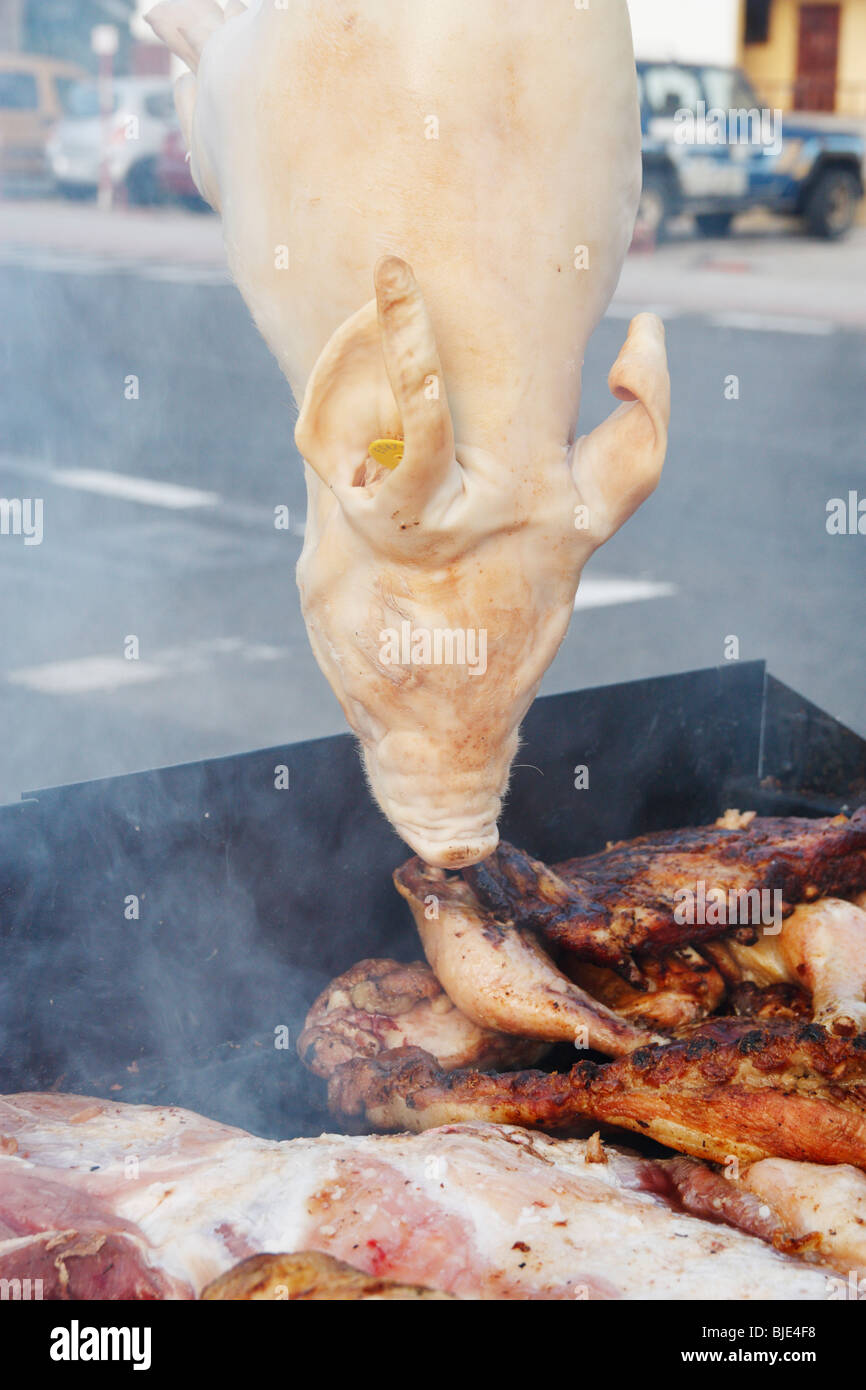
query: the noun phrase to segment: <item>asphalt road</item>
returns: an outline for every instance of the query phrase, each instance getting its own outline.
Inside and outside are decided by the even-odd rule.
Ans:
[[[342,714],[308,649],[293,581],[305,505],[301,468],[292,444],[293,410],[289,393],[233,287],[182,273],[167,279],[110,270],[84,273],[0,265],[3,388],[0,394],[0,497],[43,499],[43,542],[27,547],[22,536],[0,535],[0,713],[3,731],[0,802],[37,787],[238,751],[343,730]],[[866,536],[829,536],[826,503],[855,489],[866,499],[866,334],[855,326],[807,321],[799,326],[681,312],[667,324],[675,402],[669,457],[659,492],[587,568],[583,606],[545,683],[544,693],[718,664],[732,635],[739,639],[739,659],[765,657],[772,672],[866,735]],[[594,336],[586,363],[583,428],[594,426],[612,407],[604,380],[626,330],[614,316]],[[276,532],[272,509],[288,505],[294,526]],[[124,660],[124,642],[137,637],[140,661]],[[726,399],[725,382],[739,377],[739,400]],[[138,377],[139,399],[125,399],[125,381]]]

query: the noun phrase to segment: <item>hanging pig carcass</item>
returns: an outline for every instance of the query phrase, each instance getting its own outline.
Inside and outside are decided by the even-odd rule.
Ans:
[[[361,743],[372,792],[398,832],[428,864],[452,869],[480,861],[498,844],[497,823],[522,720],[566,632],[583,565],[653,491],[665,456],[669,392],[662,324],[652,314],[635,317],[609,380],[621,407],[587,438],[576,438],[584,349],[612,296],[631,237],[640,188],[640,138],[635,69],[625,0],[472,0],[264,0],[246,10],[237,0],[169,0],[150,12],[152,26],[191,68],[177,87],[196,185],[222,216],[229,262],[237,283],[301,405],[295,440],[306,464],[310,510],[297,581],[313,650]]]

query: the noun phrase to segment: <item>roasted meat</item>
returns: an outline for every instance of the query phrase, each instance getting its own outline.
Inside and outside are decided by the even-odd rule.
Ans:
[[[200,1297],[206,1301],[394,1301],[447,1300],[454,1296],[416,1286],[403,1285],[364,1273],[353,1266],[331,1256],[313,1252],[304,1252],[299,1254],[264,1254],[249,1257],[205,1287]]]
[[[432,1053],[445,1071],[472,1066],[480,1069],[531,1066],[548,1051],[548,1044],[479,1027],[454,1006],[428,966],[420,961],[405,965],[392,960],[363,960],[333,981],[316,1000],[310,1010],[298,1046],[299,1056],[316,1075],[327,1078],[339,1064],[356,1056],[375,1056],[384,1051],[403,1046],[418,1046]]]
[[[564,972],[591,995],[621,1016],[654,1028],[674,1032],[713,1013],[726,997],[726,982],[720,971],[694,948],[682,947],[661,959],[647,958],[641,959],[642,987],[638,989],[611,970],[582,961],[567,952],[560,953],[560,963]]]
[[[729,813],[717,824],[708,827],[653,833],[551,868],[505,842],[487,861],[463,872],[464,879],[498,921],[537,930],[553,948],[565,948],[585,961],[610,968],[639,986],[642,977],[635,953],[663,956],[676,947],[727,934],[732,930],[727,913],[721,922],[712,912],[705,923],[676,919],[677,892],[690,891],[699,897],[701,885],[728,895],[780,891],[785,915],[798,904],[826,896],[851,897],[866,888],[866,808],[862,807],[849,819],[760,818]],[[747,941],[755,940],[760,927],[738,925],[733,931]],[[741,897],[736,906],[749,907]]]
[[[394,873],[395,886],[409,904],[430,966],[453,1003],[480,1027],[547,1041],[568,1041],[615,1057],[653,1040],[653,1033],[607,1008],[557,969],[532,928],[499,922],[481,907],[469,887],[459,878],[425,865],[416,857]]]
[[[376,1281],[433,1289],[471,1299],[817,1299],[826,1297],[829,1270],[783,1255],[765,1242],[779,1223],[767,1223],[761,1240],[722,1221],[756,1230],[753,1201],[728,1201],[712,1221],[688,1214],[678,1191],[695,1185],[695,1174],[620,1152],[599,1142],[558,1141],[517,1129],[482,1125],[451,1126],[422,1135],[266,1141],[177,1109],[130,1106],[65,1095],[0,1097],[0,1133],[8,1140],[0,1169],[0,1278],[45,1277],[43,1297],[190,1298],[209,1285],[209,1296],[261,1298],[270,1279],[291,1288],[311,1277],[321,1285],[322,1267],[304,1251],[329,1255]],[[251,1265],[238,1263],[276,1251],[291,1253]],[[134,1265],[117,1256],[131,1243],[138,1252]]]
[[[853,1290],[849,1281],[831,1281],[827,1297],[863,1299],[866,1288],[866,1175],[858,1168],[846,1165],[826,1167],[774,1158],[765,1160],[750,1167],[738,1182],[740,1188],[758,1198],[765,1208],[769,1206],[789,1239],[797,1240],[801,1251],[807,1242],[844,1275],[853,1276]]]
[[[506,843],[484,863],[453,877],[414,858],[397,870],[393,880],[411,908],[428,961],[452,1002],[480,1027],[553,1041],[568,1039],[615,1057],[712,1014],[722,1004],[727,984],[788,985],[811,992],[813,1019],[837,1034],[855,1036],[866,1028],[866,911],[854,903],[828,897],[806,902],[831,884],[848,893],[866,879],[866,807],[849,820],[760,820],[749,813],[728,812],[715,827],[653,835],[552,869]],[[679,914],[677,907],[683,891],[705,904],[719,893],[734,913]],[[773,915],[761,918],[769,902]]]
[[[778,934],[763,933],[753,945],[739,942],[734,935],[705,943],[704,950],[710,954],[726,979],[735,984],[745,981],[762,987],[778,985],[800,986],[810,992],[812,1019],[834,1033],[853,1037],[866,1029],[866,912],[855,904],[830,897],[798,906],[781,925]]]
[[[729,998],[730,1011],[734,1015],[758,1020],[781,1018],[806,1022],[810,1020],[812,1006],[810,996],[797,987],[789,984],[779,984],[759,986],[750,981],[742,981],[732,989]]]
[[[685,1153],[723,1163],[732,1158],[747,1164],[771,1156],[828,1164],[849,1164],[866,1169],[866,1034],[852,1040],[832,1037],[815,1024],[723,1018],[704,1022],[686,1038],[661,1046],[651,1046],[604,1065],[583,1061],[564,1074],[529,1071],[500,1074],[473,1072],[442,1073],[429,1055],[411,1047],[342,1065],[331,1078],[328,1097],[333,1111],[349,1122],[380,1130],[421,1130],[445,1123],[484,1120],[566,1132],[587,1119],[636,1132]]]

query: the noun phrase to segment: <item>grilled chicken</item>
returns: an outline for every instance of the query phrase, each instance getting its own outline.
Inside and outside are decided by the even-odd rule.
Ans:
[[[837,1034],[852,1036],[866,1030],[866,911],[855,903],[818,895],[830,892],[853,894],[866,880],[866,807],[847,820],[762,819],[730,811],[713,827],[645,836],[588,858],[571,860],[552,869],[505,843],[486,863],[464,871],[463,880],[499,931],[522,931],[544,940],[571,978],[621,1014],[672,1031],[715,1010],[721,1000],[718,974],[702,975],[695,945],[716,965],[727,984],[788,985],[811,992],[813,1019]],[[677,912],[683,892],[706,904],[718,893],[735,912],[691,914]],[[781,897],[781,911],[763,921],[759,910],[777,890]],[[686,949],[697,974],[691,974],[681,953]]]
[[[0,1162],[0,1278],[43,1278],[45,1298],[191,1298],[209,1285],[209,1295],[252,1297],[272,1275],[303,1282],[303,1267],[321,1284],[321,1265],[303,1252],[318,1252],[344,1262],[371,1279],[481,1299],[824,1299],[829,1271],[779,1253],[764,1241],[722,1222],[721,1216],[755,1230],[754,1202],[729,1203],[712,1222],[684,1212],[674,1169],[593,1141],[560,1141],[508,1127],[461,1125],[413,1136],[264,1141],[182,1110],[123,1105],[86,1098],[53,1094],[0,1097],[0,1133],[7,1141]],[[237,1264],[276,1250],[297,1257],[278,1263]],[[679,1184],[695,1183],[691,1170]]]
[[[789,984],[779,984],[759,986],[750,981],[743,981],[732,988],[728,1001],[731,1013],[736,1016],[750,1018],[754,1020],[781,1018],[806,1022],[811,1018],[812,1003],[809,995],[797,987]]]
[[[428,966],[420,961],[407,965],[390,960],[364,960],[333,981],[312,1005],[298,1044],[299,1055],[312,1072],[327,1079],[339,1064],[356,1056],[375,1056],[384,1051],[404,1046],[418,1046],[432,1054],[445,1071],[472,1066],[480,1069],[531,1066],[547,1052],[548,1044],[479,1027],[455,1007]]]
[[[738,1176],[732,1164],[725,1172],[691,1159],[676,1158],[659,1162],[673,1181],[685,1211],[711,1219],[721,1219],[768,1241],[777,1249],[802,1258],[816,1259],[831,1266],[844,1277],[828,1279],[827,1299],[862,1299],[866,1274],[866,1173],[847,1165],[830,1166],[776,1159],[761,1160]]]
[[[694,948],[682,947],[661,959],[645,958],[641,960],[642,988],[637,989],[611,970],[584,962],[567,952],[560,953],[560,964],[565,973],[592,996],[623,1017],[640,1022],[647,1026],[674,1032],[711,1014],[719,1007],[726,995],[725,977]]]
[[[811,993],[814,1020],[836,1033],[851,1037],[866,1029],[866,910],[836,897],[795,904],[831,884],[848,893],[866,879],[866,808],[848,820],[760,820],[749,813],[728,812],[715,827],[649,836],[593,857],[550,868],[506,844],[486,862],[454,877],[412,859],[394,874],[395,885],[410,905],[429,963],[455,1005],[481,1027],[548,1040],[573,1040],[615,1057],[712,1014],[722,1002],[727,984],[785,985]],[[728,894],[783,893],[782,915],[754,925],[676,920],[676,894],[687,889],[699,897],[701,886]]]
[[[689,891],[699,897],[700,885],[726,893],[781,892],[785,915],[798,904],[826,896],[851,897],[866,888],[866,806],[849,819],[768,819],[729,813],[715,826],[649,834],[587,857],[572,859],[552,869],[506,843],[482,865],[464,870],[464,879],[498,920],[538,930],[551,947],[564,948],[586,961],[613,969],[640,987],[641,973],[634,954],[667,955],[672,949],[736,931],[744,940],[755,941],[761,926],[730,926],[728,920],[699,922],[676,920],[677,892]]]
[[[380,1130],[421,1130],[446,1123],[479,1119],[565,1132],[586,1119],[637,1132],[687,1154],[720,1162],[734,1158],[747,1163],[774,1156],[819,1163],[866,1166],[866,1035],[851,1040],[832,1037],[815,1024],[803,1026],[784,1020],[767,1021],[756,1027],[751,1020],[722,1018],[701,1023],[687,1039],[643,1049],[602,1066],[585,1060],[566,1073],[531,1071],[497,1074],[464,1071],[446,1074],[423,1051],[406,1047],[370,1060],[351,1061],[336,1069],[329,1086],[330,1108],[348,1122]]]
[[[754,1164],[741,1176],[739,1187],[770,1207],[790,1238],[798,1239],[800,1251],[810,1240],[813,1248],[845,1275],[854,1274],[854,1290],[836,1280],[829,1289],[830,1298],[864,1297],[863,1281],[866,1277],[866,1175],[858,1168],[847,1165],[825,1168],[812,1164],[773,1158]]]
[[[409,904],[430,966],[453,1003],[480,1027],[531,1038],[566,1041],[616,1057],[653,1040],[652,1032],[614,1013],[558,970],[531,928],[500,923],[481,908],[467,884],[414,858],[394,873],[395,886]]]
[[[744,944],[731,937],[706,943],[705,948],[726,978],[735,983],[745,981],[761,986],[798,985],[810,991],[813,1020],[837,1035],[854,1036],[866,1030],[866,912],[855,904],[827,897],[814,903],[799,905],[782,924],[778,935],[763,934],[755,944]]]

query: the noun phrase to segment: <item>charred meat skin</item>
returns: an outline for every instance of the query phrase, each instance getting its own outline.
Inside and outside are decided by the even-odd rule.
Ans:
[[[780,890],[786,915],[798,904],[826,896],[852,897],[866,887],[866,806],[851,816],[820,819],[723,817],[724,824],[654,833],[611,847],[595,855],[570,860],[551,868],[505,842],[484,863],[462,872],[481,902],[499,919],[539,930],[551,946],[563,947],[587,961],[612,969],[634,983],[640,982],[634,952],[660,956],[678,947],[730,932],[728,924],[679,923],[674,916],[676,891],[703,884],[726,891]],[[753,939],[755,934],[748,926],[735,932],[740,939]]]
[[[593,996],[620,1015],[670,1034],[715,1012],[725,997],[726,987],[723,975],[694,948],[684,947],[661,959],[642,957],[643,988],[637,989],[612,971],[577,959],[564,951],[560,953],[560,965],[564,972]]]
[[[781,1018],[806,1022],[811,1018],[811,1003],[809,995],[795,986],[783,983],[760,987],[750,981],[744,981],[733,988],[730,995],[730,1007],[735,1015],[758,1020]]]
[[[781,1019],[756,1025],[751,1019],[722,1018],[702,1023],[687,1037],[669,1044],[644,1048],[601,1066],[585,1060],[566,1073],[520,1072],[502,1075],[467,1072],[443,1074],[430,1056],[417,1049],[401,1049],[372,1061],[355,1061],[338,1068],[331,1080],[328,1099],[335,1113],[380,1129],[425,1130],[428,1126],[471,1120],[527,1125],[552,1131],[570,1131],[587,1119],[632,1130],[693,1156],[726,1164],[733,1157],[747,1164],[772,1156],[822,1164],[849,1164],[866,1169],[866,1034],[852,1040],[832,1037],[814,1023],[804,1026]]]

